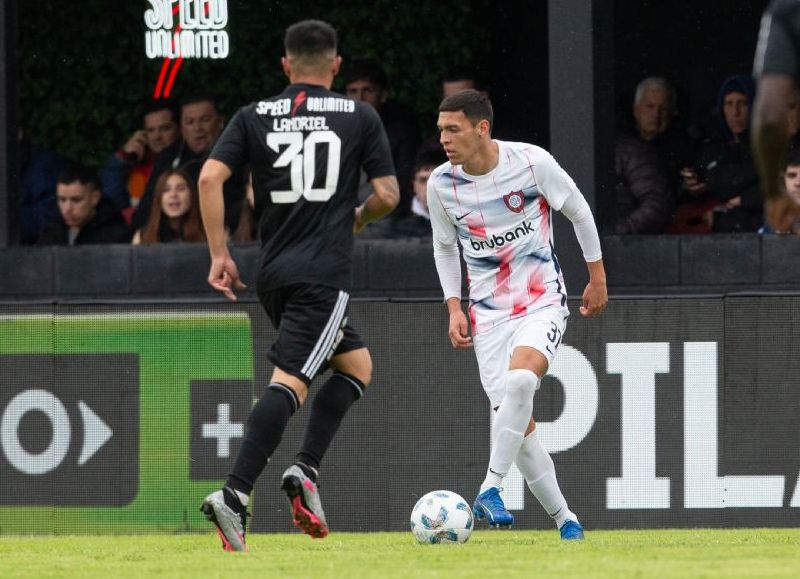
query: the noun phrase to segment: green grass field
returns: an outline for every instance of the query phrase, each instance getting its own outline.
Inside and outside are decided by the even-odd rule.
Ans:
[[[115,579],[150,577],[284,577],[288,578],[355,577],[400,577],[407,579],[426,577],[600,577],[605,578],[800,577],[800,529],[757,529],[703,530],[590,531],[583,543],[562,543],[555,531],[476,531],[466,545],[416,545],[410,533],[337,533],[322,541],[312,540],[303,535],[258,534],[248,537],[250,553],[222,553],[216,535],[21,537],[0,537],[0,578],[24,577],[46,578],[103,577]]]

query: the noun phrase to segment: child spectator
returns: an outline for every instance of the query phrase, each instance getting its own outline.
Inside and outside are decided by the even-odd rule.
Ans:
[[[772,227],[766,222],[759,230],[759,233],[766,234],[773,234],[775,233],[800,235],[800,150],[796,149],[792,149],[788,154],[785,168],[783,175],[784,192],[782,193],[782,197],[790,202],[796,209],[793,213],[787,211],[784,218],[775,222],[777,229]]]

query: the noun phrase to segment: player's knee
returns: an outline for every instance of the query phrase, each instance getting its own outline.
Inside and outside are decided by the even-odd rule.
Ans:
[[[368,386],[372,378],[373,364],[369,352],[365,347],[336,357],[332,360],[331,366],[337,371],[355,377],[362,383],[364,387]]]
[[[373,365],[371,357],[367,351],[363,361],[359,364],[357,373],[354,373],[354,376],[360,380],[364,387],[366,387],[370,384],[372,377]]]
[[[298,381],[287,385],[295,394],[297,398],[299,405],[302,406],[305,402],[308,395],[308,386],[304,383],[298,380]]]
[[[279,383],[289,388],[293,391],[300,406],[304,404],[308,394],[308,385],[302,380],[296,376],[276,367],[274,370],[269,383]]]
[[[538,377],[532,371],[521,369],[509,370],[506,379],[506,396],[514,400],[522,401],[532,399],[536,391],[538,384]]]

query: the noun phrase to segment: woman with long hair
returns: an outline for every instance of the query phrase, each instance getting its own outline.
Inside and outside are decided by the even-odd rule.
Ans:
[[[154,197],[149,217],[144,226],[134,234],[133,244],[146,244],[170,242],[205,242],[206,238],[200,214],[199,199],[197,188],[192,179],[182,169],[171,169],[163,173],[158,179],[154,188]]]

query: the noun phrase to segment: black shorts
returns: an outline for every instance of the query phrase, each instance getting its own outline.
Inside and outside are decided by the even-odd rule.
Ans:
[[[800,40],[800,8],[795,0],[773,0],[764,14],[761,25],[754,63],[754,76],[758,77],[764,74],[778,74],[790,76],[800,76],[800,65],[798,61],[797,44]]]
[[[350,296],[347,292],[332,287],[299,283],[259,292],[259,298],[274,327],[278,328],[278,336],[267,356],[277,367],[309,384],[317,374],[326,370],[332,356],[364,347],[364,343],[356,331],[347,324],[347,308]]]

